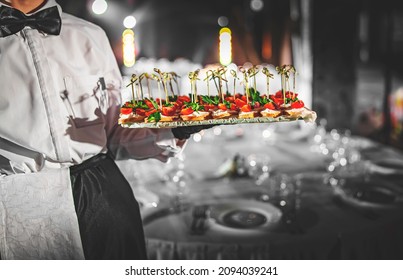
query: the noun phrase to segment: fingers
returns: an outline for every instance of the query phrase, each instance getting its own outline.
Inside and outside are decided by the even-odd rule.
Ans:
[[[173,134],[174,134],[175,138],[182,140],[185,139],[189,139],[192,134],[199,132],[205,129],[211,128],[212,127],[216,125],[196,125],[198,126],[193,126],[181,127],[173,128],[171,129]]]

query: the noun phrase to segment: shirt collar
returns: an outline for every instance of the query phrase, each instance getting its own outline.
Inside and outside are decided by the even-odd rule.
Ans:
[[[44,9],[49,8],[54,6],[58,6],[57,7],[61,16],[62,12],[62,10],[59,4],[54,0],[47,0],[45,4],[39,9],[35,11],[35,13]],[[5,3],[1,2],[0,1],[0,6],[6,6],[10,7],[12,6]]]

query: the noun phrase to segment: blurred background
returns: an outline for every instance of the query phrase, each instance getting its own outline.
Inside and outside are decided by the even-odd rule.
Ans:
[[[292,63],[297,69],[297,92],[306,105],[317,113],[317,120],[313,123],[298,121],[286,123],[223,125],[194,134],[179,155],[165,163],[154,160],[138,161],[118,161],[119,166],[131,185],[141,208],[150,259],[403,259],[403,44],[403,1],[382,0],[206,0],[200,1],[170,0],[104,0],[72,1],[58,0],[64,11],[98,24],[106,31],[123,75],[127,83],[133,73],[152,72],[155,67],[165,71],[173,71],[181,75],[180,94],[187,94],[191,90],[187,72],[224,65],[233,70],[238,66],[266,65],[276,75],[269,88],[272,93],[281,88],[275,66]],[[266,77],[260,72],[257,79],[257,89],[266,94]],[[201,78],[197,90],[205,95],[206,87]]]
[[[122,36],[126,29],[132,30],[134,35],[133,63],[152,58],[154,66],[159,58],[168,63],[182,58],[194,64],[193,71],[198,67],[220,63],[219,34],[223,27],[229,28],[231,33],[231,62],[237,65],[248,63],[255,65],[267,63],[272,65],[295,64],[300,75],[300,83],[307,104],[318,113],[319,118],[327,119],[327,128],[349,128],[356,134],[366,136],[386,144],[402,148],[403,96],[403,2],[396,0],[341,0],[337,1],[301,0],[213,0],[195,1],[173,0],[168,1],[156,0],[101,0],[73,1],[59,0],[64,11],[98,24],[106,31],[124,75],[131,75],[135,66],[125,67]]]

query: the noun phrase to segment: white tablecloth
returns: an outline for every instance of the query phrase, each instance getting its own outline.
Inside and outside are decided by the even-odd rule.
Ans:
[[[228,199],[253,201],[254,194],[265,190],[265,185],[257,187],[251,178],[226,178],[205,180],[217,172],[224,162],[237,154],[247,157],[253,155],[259,159],[269,156],[272,173],[302,174],[297,217],[304,231],[303,235],[290,232],[280,224],[274,225],[265,232],[246,234],[240,230],[217,229],[212,218],[207,223],[213,226],[202,235],[193,235],[189,229],[192,216],[190,207],[179,213],[172,213],[150,220],[146,219],[151,215],[172,206],[175,201],[175,188],[172,183],[164,183],[164,176],[174,164],[178,168],[176,161],[166,165],[153,161],[120,164],[133,183],[134,192],[139,194],[138,200],[142,199],[140,190],[147,190],[158,196],[157,207],[150,206],[142,208],[149,255],[150,259],[390,259],[403,258],[403,212],[401,208],[377,208],[375,217],[366,214],[367,209],[361,210],[334,202],[334,190],[324,183],[323,177],[328,175],[326,168],[331,155],[324,155],[315,151],[309,130],[283,131],[267,129],[267,125],[248,125],[225,127],[220,136],[213,136],[213,129],[206,132],[198,142],[190,140],[185,152],[184,171],[188,176],[184,181],[186,185],[180,189],[185,191],[181,197],[186,205],[200,204],[218,199]],[[378,145],[366,139],[352,137],[355,146],[359,148],[363,160],[376,160],[380,158],[395,158],[403,161],[403,155],[396,150]],[[391,177],[381,176],[376,179],[390,182]]]

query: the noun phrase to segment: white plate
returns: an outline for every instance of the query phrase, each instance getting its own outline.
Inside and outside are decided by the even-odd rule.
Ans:
[[[191,227],[193,220],[192,214],[193,210],[196,205],[185,206],[183,211],[176,212],[169,208],[153,208],[144,209],[143,214],[143,220],[145,227],[145,233],[148,238],[154,238],[167,240],[186,241],[192,240],[230,243],[234,241],[238,242],[242,240],[250,242],[264,238],[277,224],[281,218],[282,214],[280,210],[269,203],[265,203],[252,200],[242,199],[227,199],[223,200],[218,200],[200,201],[199,205],[208,205],[210,210],[210,217],[205,220],[205,232],[202,234],[192,234]],[[237,228],[226,226],[223,222],[225,215],[235,210],[249,211],[252,213],[256,213],[265,217],[265,221],[258,226],[250,228]]]
[[[257,234],[268,231],[271,228],[278,223],[281,218],[282,214],[281,210],[269,203],[258,202],[254,200],[240,199],[216,201],[202,203],[210,206],[209,230],[213,232],[218,232],[226,234],[244,234],[248,235],[256,233]]]
[[[365,207],[382,208],[391,208],[401,206],[403,206],[403,190],[397,186],[383,181],[366,182],[360,181],[349,181],[343,186],[337,186],[334,188],[335,194],[348,203],[357,206]]]

